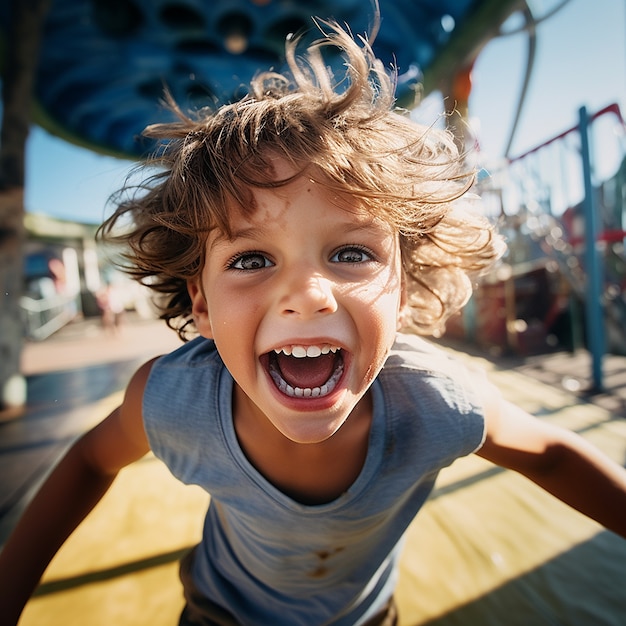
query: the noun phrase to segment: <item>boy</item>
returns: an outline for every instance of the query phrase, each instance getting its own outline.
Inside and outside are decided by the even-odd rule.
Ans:
[[[308,63],[296,59],[294,41],[287,45],[293,81],[275,73],[258,76],[247,98],[193,121],[178,111],[180,122],[151,127],[149,134],[168,143],[154,162],[162,168],[140,192],[121,203],[102,231],[110,236],[121,220],[125,229],[116,238],[128,243],[129,272],[166,298],[162,317],[185,338],[190,327],[201,335],[171,354],[144,364],[132,378],[121,406],[73,446],[32,502],[0,557],[0,616],[13,624],[53,554],[107,490],[119,470],[152,450],[180,480],[201,485],[212,495],[201,544],[185,558],[180,569],[187,603],[179,624],[260,625],[367,625],[396,623],[393,593],[403,533],[431,491],[439,469],[472,452],[522,473],[559,498],[626,537],[626,472],[576,435],[540,422],[504,401],[489,384],[416,336],[433,333],[470,297],[470,274],[488,268],[501,254],[501,241],[483,219],[468,212],[460,203],[471,182],[448,135],[419,127],[393,110],[393,85],[367,44],[359,45],[338,27],[329,24],[331,34],[308,50]],[[347,71],[340,92],[323,66],[322,47],[335,45],[345,54]]]

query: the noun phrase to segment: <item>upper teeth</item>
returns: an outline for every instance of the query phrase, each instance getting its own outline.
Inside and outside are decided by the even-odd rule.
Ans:
[[[318,357],[323,354],[333,353],[337,352],[340,348],[327,344],[319,346],[318,345],[304,346],[300,345],[286,346],[274,349],[274,352],[279,353],[283,353],[288,356],[292,356],[297,358],[312,357]]]

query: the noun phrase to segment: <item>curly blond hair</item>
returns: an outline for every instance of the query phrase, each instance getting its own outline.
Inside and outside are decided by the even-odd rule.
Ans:
[[[185,340],[193,326],[187,281],[198,276],[204,264],[206,239],[212,228],[230,234],[230,212],[235,205],[245,213],[254,210],[248,200],[254,187],[277,187],[290,181],[277,181],[266,160],[269,154],[283,158],[300,173],[307,171],[307,175],[391,226],[399,235],[408,299],[403,322],[419,334],[438,334],[451,314],[459,310],[472,293],[471,277],[489,267],[502,253],[502,242],[487,220],[466,208],[465,197],[473,182],[473,172],[467,170],[450,133],[414,123],[405,112],[394,109],[394,82],[363,37],[356,40],[333,22],[324,22],[329,32],[308,47],[305,56],[297,56],[298,39],[287,40],[286,56],[291,76],[266,71],[253,79],[247,97],[214,110],[204,109],[192,116],[183,113],[169,97],[168,102],[179,121],[148,126],[144,134],[161,142],[161,148],[140,167],[159,168],[144,184],[124,189],[116,210],[99,229],[99,237],[127,245],[123,270],[164,297],[161,317]],[[323,61],[327,46],[341,51],[345,60],[345,76],[336,81]]]

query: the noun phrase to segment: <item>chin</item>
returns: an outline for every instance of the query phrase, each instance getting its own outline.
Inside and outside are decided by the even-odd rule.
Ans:
[[[297,444],[308,445],[320,444],[330,439],[341,427],[345,421],[344,419],[342,422],[332,427],[318,427],[290,428],[274,425],[284,437]]]
[[[270,420],[275,428],[285,437],[294,443],[305,444],[312,444],[321,443],[329,439],[336,434],[345,423],[354,407],[346,407],[345,403],[347,390],[337,390],[335,397],[336,402],[331,403],[325,398],[324,406],[304,400],[299,403],[292,398],[284,399],[282,406],[286,410],[284,416]],[[280,416],[281,411],[279,407],[274,414]]]

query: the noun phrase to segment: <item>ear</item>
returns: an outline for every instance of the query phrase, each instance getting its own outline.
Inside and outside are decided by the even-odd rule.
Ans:
[[[200,335],[208,339],[213,339],[212,327],[209,314],[207,301],[201,286],[200,278],[187,281],[187,288],[190,298],[192,306],[192,314],[195,326]]]

